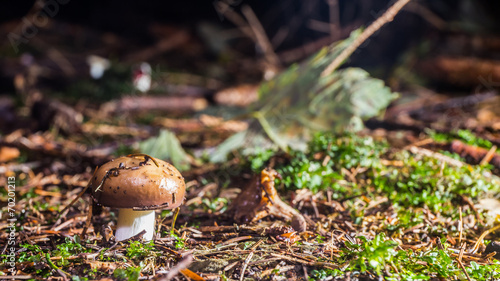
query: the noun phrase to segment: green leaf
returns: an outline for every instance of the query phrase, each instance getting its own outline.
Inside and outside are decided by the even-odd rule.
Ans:
[[[223,142],[217,146],[216,150],[211,154],[210,159],[211,163],[220,163],[226,161],[227,156],[230,152],[238,149],[242,149],[241,153],[245,156],[252,155],[258,152],[266,149],[270,149],[274,150],[278,147],[272,143],[266,135],[262,132],[254,130],[244,130],[246,131],[239,132],[230,137]],[[261,126],[257,124],[253,125]]]
[[[247,131],[243,131],[237,133],[233,135],[217,146],[216,150],[212,153],[210,157],[210,161],[214,163],[218,163],[226,161],[227,157],[227,156],[230,152],[238,149],[242,147],[243,146],[245,137],[247,133]]]
[[[167,130],[160,130],[158,137],[151,138],[139,143],[139,148],[142,153],[147,154],[160,159],[166,160],[170,160],[175,167],[181,171],[190,169],[189,158],[186,152],[185,152],[175,134]]]

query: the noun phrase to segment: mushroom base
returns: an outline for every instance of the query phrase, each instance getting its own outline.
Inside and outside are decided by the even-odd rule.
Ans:
[[[119,209],[116,232],[115,233],[115,241],[121,241],[127,239],[136,235],[144,230],[147,232],[143,235],[143,239],[148,241],[152,240],[154,232],[155,218],[155,211],[152,210],[148,211],[135,211],[132,209]]]

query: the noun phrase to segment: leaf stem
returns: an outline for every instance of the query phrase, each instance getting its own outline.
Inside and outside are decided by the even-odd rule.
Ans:
[[[264,130],[270,139],[282,149],[283,151],[288,152],[288,147],[285,142],[282,141],[279,136],[275,133],[271,127],[271,126],[260,111],[255,111],[257,112],[252,113],[253,117],[257,119]]]
[[[53,263],[51,259],[50,254],[47,252],[45,256],[48,264],[51,268],[55,270],[62,275],[64,279],[64,275],[63,274],[70,276],[71,276],[70,274],[62,270]]]

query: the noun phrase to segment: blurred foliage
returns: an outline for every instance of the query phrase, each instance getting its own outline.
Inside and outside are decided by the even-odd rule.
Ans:
[[[69,85],[67,89],[62,93],[60,94],[62,98],[73,98],[76,100],[80,99],[103,102],[118,98],[125,94],[129,94],[134,92],[134,88],[132,82],[132,77],[129,66],[113,62],[110,69],[108,69],[100,79],[93,79],[89,77],[85,79],[79,79]]]
[[[267,146],[263,144],[268,137],[274,144],[286,152],[290,148],[298,150],[305,150],[307,142],[315,132],[334,132],[357,131],[363,127],[362,120],[378,115],[397,96],[379,79],[371,78],[367,72],[358,68],[349,68],[338,70],[329,75],[322,77],[321,73],[335,57],[358,37],[361,31],[356,29],[348,38],[320,51],[305,63],[293,65],[270,81],[262,84],[259,90],[259,100],[251,110],[250,115],[254,118],[247,131],[239,133],[222,143],[212,156],[211,161],[216,162],[224,161],[227,153],[240,147],[252,148]],[[246,154],[254,152],[248,148]]]
[[[126,257],[127,257],[134,260],[143,260],[144,258],[157,255],[157,253],[155,249],[153,241],[148,241],[150,242],[143,243],[139,241],[130,241],[128,246],[126,249]]]
[[[115,269],[112,276],[118,280],[135,281],[139,280],[141,269],[140,265],[139,267],[135,267],[119,268]]]
[[[385,267],[386,263],[390,262],[397,253],[395,249],[399,244],[391,240],[386,240],[383,233],[375,236],[373,240],[369,240],[362,236],[358,237],[362,242],[361,244],[357,244],[346,242],[347,247],[343,249],[344,255],[356,254],[357,258],[351,260],[350,267],[354,270],[359,270],[364,273],[368,270],[373,271],[380,276]]]
[[[341,256],[335,260],[343,270],[337,269],[328,269],[312,270],[309,280],[327,280],[333,277],[340,276],[344,276],[345,272],[351,272],[355,275],[370,273],[381,278],[378,280],[388,280],[392,281],[401,280],[434,280],[433,276],[443,279],[447,278],[450,280],[466,280],[462,269],[455,258],[451,258],[451,252],[446,249],[447,243],[444,249],[437,249],[415,251],[411,250],[400,250],[396,251],[397,243],[390,239],[386,238],[384,234],[378,234],[372,239],[368,239],[362,236],[358,237],[361,243],[356,243],[346,242],[346,246],[341,248]],[[470,266],[464,268],[473,280],[493,280],[500,277],[500,262],[494,261],[490,264],[479,264],[471,261]]]
[[[457,139],[467,144],[490,149],[494,145],[490,141],[477,137],[474,133],[469,130],[457,130],[446,134],[442,133],[438,133],[431,129],[427,129],[426,132],[431,138],[438,142],[449,142],[453,140]]]
[[[181,171],[187,170],[190,168],[189,159],[187,153],[185,152],[175,134],[167,130],[163,129],[159,133],[157,137],[150,138],[146,140],[139,143],[139,148],[141,153],[147,154],[160,159],[167,160],[171,161],[174,166]]]

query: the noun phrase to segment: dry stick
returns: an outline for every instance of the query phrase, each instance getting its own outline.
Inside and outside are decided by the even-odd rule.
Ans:
[[[447,27],[447,23],[436,14],[432,11],[426,7],[422,5],[417,2],[414,2],[409,4],[406,8],[407,11],[412,12],[418,15],[438,29],[441,30],[445,30]]]
[[[409,149],[411,153],[428,157],[436,159],[442,162],[446,163],[451,166],[458,167],[462,167],[466,164],[458,160],[452,158],[443,154],[432,151],[428,149],[411,146]]]
[[[331,39],[340,37],[340,19],[339,15],[340,13],[338,0],[327,0],[327,3],[329,7],[329,19],[330,23],[329,24],[330,31],[330,35]]]
[[[463,256],[466,246],[466,242],[463,242],[465,243],[458,245],[460,246],[460,250],[459,254],[457,258],[460,261],[462,261]]]
[[[240,281],[242,281],[244,278],[245,271],[247,267],[248,263],[249,263],[253,256],[254,252],[252,251],[247,257],[245,260],[241,270],[240,279]]]
[[[181,272],[182,270],[187,268],[193,261],[193,257],[190,253],[180,261],[173,267],[172,267],[166,275],[166,276],[159,278],[158,281],[167,281],[171,280]]]
[[[255,251],[258,246],[263,243],[264,240],[258,240],[251,248],[250,247],[251,251],[245,260],[241,270],[240,279],[240,281],[242,281],[244,278],[245,271],[254,254]]]
[[[230,7],[230,5],[225,3],[222,1],[217,1],[214,5],[217,11],[228,19],[241,30],[242,34],[243,33],[250,38],[256,43],[257,43],[255,36],[255,35],[244,19]]]
[[[457,261],[461,268],[465,274],[467,278],[468,281],[471,281],[471,279],[467,271],[466,270],[465,266],[463,265],[462,258],[465,248],[466,245],[465,241],[463,245],[461,245],[461,249],[459,254],[457,258]]]
[[[246,5],[242,7],[242,12],[246,18],[254,34],[257,42],[260,46],[264,52],[266,58],[272,65],[277,66],[280,64],[280,60],[274,51],[273,47],[267,36],[263,27],[259,21],[255,14],[249,6]]]
[[[384,25],[389,22],[393,20],[395,16],[410,0],[398,0],[395,4],[388,9],[384,14],[374,21],[371,25],[366,28],[356,40],[339,54],[326,69],[322,72],[321,76],[324,77],[330,75],[334,71],[363,43],[372,35]]]
[[[80,235],[80,239],[83,241],[85,238],[86,233],[90,225],[92,216],[93,208],[93,202],[90,202],[89,204],[89,208],[87,217],[85,225]],[[104,232],[103,235],[104,236],[105,236]]]
[[[89,184],[63,209],[59,214],[56,221],[51,228],[52,231],[60,222],[60,221],[65,214],[66,211],[80,198],[81,198],[86,191],[90,186],[90,184]]]
[[[482,166],[489,163],[491,161],[495,154],[497,149],[497,146],[493,145],[495,146],[492,146],[485,156],[483,158],[480,163],[481,167]]]
[[[22,280],[33,279],[34,277],[30,275],[16,275],[10,276],[6,275],[1,277],[3,281],[4,280]]]
[[[500,228],[500,225],[498,225],[494,227],[488,230],[487,230],[481,234],[481,235],[477,240],[474,246],[469,252],[470,254],[474,254],[478,249],[483,240],[488,234],[497,230]]]
[[[66,76],[73,76],[77,73],[75,69],[69,60],[58,50],[53,47],[51,47],[51,48],[47,53],[48,57],[61,69]]]
[[[460,217],[459,224],[459,239],[458,244],[460,245],[462,240],[463,230],[463,221],[462,208],[460,205],[459,210],[459,219]]]
[[[306,266],[302,265],[302,268],[304,272],[304,280],[309,280],[309,276],[308,275]]]
[[[119,242],[126,243],[130,241],[137,241],[141,239],[142,239],[142,237],[146,234],[146,230],[143,229],[142,231],[135,235],[131,237],[124,240],[118,241]]]

